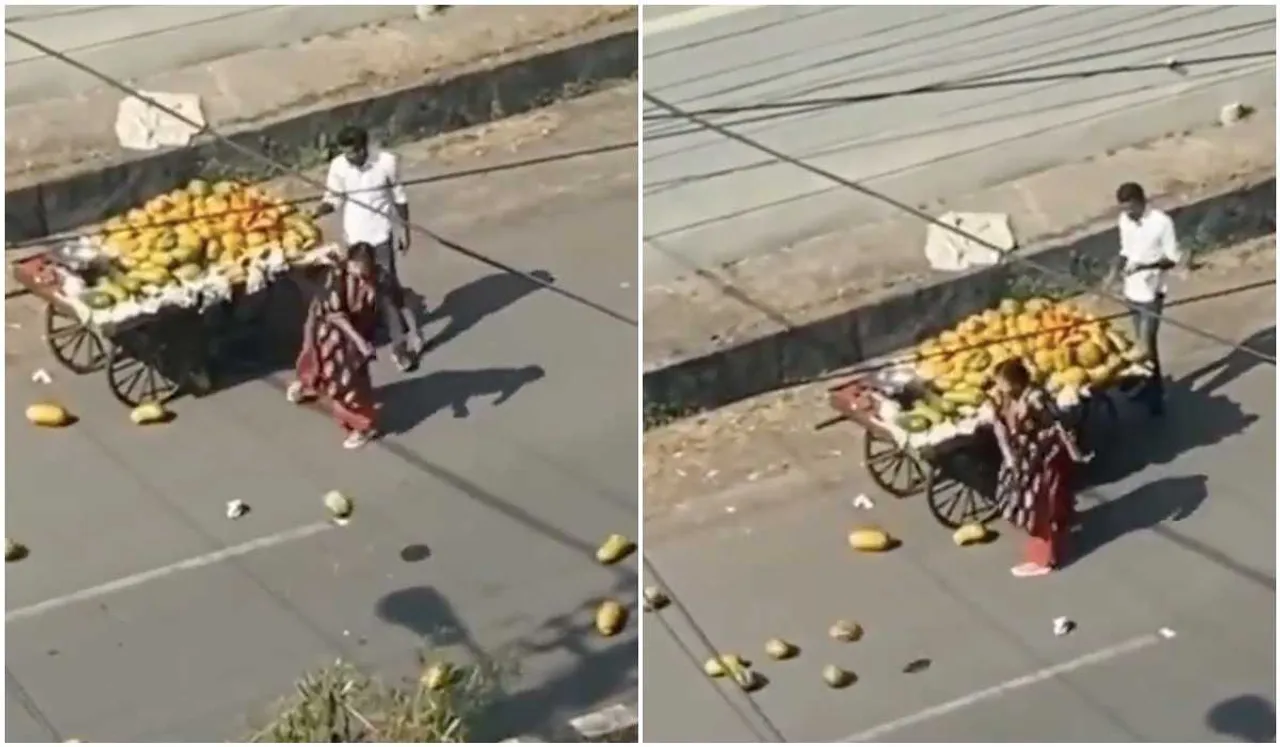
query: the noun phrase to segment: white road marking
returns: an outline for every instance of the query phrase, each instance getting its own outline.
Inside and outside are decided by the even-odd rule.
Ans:
[[[1165,633],[1167,628],[1158,633],[1146,634],[1063,663],[1042,669],[1032,673],[918,712],[895,720],[889,721],[839,740],[841,742],[871,742],[883,739],[887,734],[959,711],[979,703],[997,698],[1004,695],[1076,670],[1102,663],[1171,640],[1173,636]]]
[[[701,6],[685,11],[644,20],[642,24],[642,36],[647,37],[688,27],[719,18],[763,7],[750,5],[718,5],[716,6]]]
[[[332,524],[323,522],[311,524],[259,538],[248,542],[132,575],[7,612],[5,618],[6,623],[32,618],[63,607],[101,597],[132,588],[182,572],[212,565],[260,550],[309,537],[333,528]]]

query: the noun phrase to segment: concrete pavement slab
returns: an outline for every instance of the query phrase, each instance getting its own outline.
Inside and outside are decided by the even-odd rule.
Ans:
[[[1259,733],[1258,704],[1275,708],[1274,367],[1245,365],[1214,383],[1208,378],[1230,358],[1216,344],[1172,330],[1165,335],[1167,371],[1175,381],[1168,420],[1157,429],[1130,408],[1121,408],[1123,434],[1105,454],[1093,485],[1080,493],[1081,522],[1072,539],[1075,558],[1057,574],[1036,580],[1013,579],[1006,569],[1017,560],[1019,535],[997,524],[1004,536],[990,546],[958,551],[918,499],[894,500],[875,490],[853,459],[840,471],[749,483],[723,496],[709,496],[705,510],[678,511],[646,526],[647,553],[715,645],[754,658],[770,682],[754,699],[790,740],[948,741],[1077,740],[1209,741],[1233,732]],[[740,733],[745,726],[729,708],[707,706],[699,664],[674,655],[675,641],[646,647],[645,737],[662,742]],[[1274,328],[1274,294],[1265,286],[1188,307],[1178,318],[1221,332]],[[882,526],[905,544],[884,556],[855,555],[844,544],[847,530],[868,523]],[[828,691],[817,675],[828,660],[854,670],[862,679],[847,691]],[[860,643],[834,645],[824,634],[835,618],[857,619],[868,631]],[[791,638],[803,649],[795,661],[772,663],[763,658],[762,642],[773,635]],[[1211,715],[1243,697],[1253,697],[1251,717]],[[1066,637],[1054,636],[1051,622],[1061,615],[1079,626]],[[682,619],[674,630],[701,658],[705,656]],[[876,507],[868,513],[850,505],[859,492],[875,496]],[[915,659],[929,660],[924,671],[906,675],[902,666]],[[646,639],[667,636],[663,627],[648,623]]]
[[[88,739],[214,739],[241,736],[245,717],[287,691],[294,677],[339,655],[392,674],[407,672],[423,634],[440,633],[449,652],[508,655],[521,665],[499,710],[484,722],[493,737],[544,732],[594,707],[635,699],[636,628],[607,642],[591,633],[594,604],[607,595],[632,606],[637,581],[630,567],[601,568],[591,556],[608,533],[634,534],[636,521],[635,329],[548,292],[492,280],[494,271],[422,241],[403,261],[401,277],[431,305],[466,322],[407,376],[380,360],[374,371],[394,432],[359,453],[340,449],[341,431],[324,414],[283,401],[284,374],[271,371],[202,399],[178,399],[173,424],[149,429],[131,427],[125,409],[109,398],[101,374],[76,377],[51,365],[35,334],[38,318],[27,302],[9,314],[8,397],[15,403],[56,395],[83,418],[67,431],[47,432],[10,422],[11,461],[7,530],[32,548],[32,557],[9,568],[9,613],[86,589],[97,593],[9,624],[8,647],[14,675],[61,734]],[[634,133],[634,88],[572,102],[518,144],[496,130],[472,138],[466,155],[425,146],[403,152],[409,176],[440,175],[447,158],[472,175],[411,186],[411,211],[451,239],[521,268],[547,270],[567,289],[635,317],[635,155],[621,150],[558,160],[557,154],[589,151]],[[355,521],[345,529],[297,533],[325,518],[319,496],[336,487],[356,498]],[[145,577],[145,582],[103,592],[95,585],[255,543],[263,546]],[[253,509],[234,523],[223,516],[225,500],[243,498]],[[36,366],[49,367],[52,386],[27,381]],[[45,472],[60,482],[56,502],[44,495]],[[512,381],[510,371],[539,366],[539,377]],[[525,158],[546,163],[492,171]],[[72,443],[71,470],[59,442]],[[86,509],[85,493],[104,494]],[[459,288],[472,301],[458,310]],[[110,685],[111,698],[93,695]]]

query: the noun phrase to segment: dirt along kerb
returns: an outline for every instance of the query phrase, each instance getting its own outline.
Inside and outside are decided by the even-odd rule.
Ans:
[[[638,66],[637,13],[633,7],[609,6],[547,7],[460,7],[429,23],[407,21],[245,54],[131,83],[140,90],[197,93],[208,124],[239,142],[294,166],[312,166],[327,158],[335,122],[365,124],[383,143],[401,143],[499,119],[594,89],[599,82],[634,76]],[[6,109],[6,242],[34,239],[99,220],[196,174],[262,179],[273,175],[262,164],[202,135],[187,147],[148,153],[125,152],[115,140],[114,120],[121,93],[104,87],[70,98]]]
[[[1010,293],[1039,292],[1065,284],[1016,262],[959,275],[932,272],[923,255],[925,225],[909,216],[822,237],[782,251],[645,291],[645,395],[647,420],[651,425],[803,382],[899,349]],[[1275,230],[1275,116],[1270,112],[1240,125],[1175,136],[1080,163],[1067,165],[947,201],[944,209],[1010,213],[1019,239],[1019,253],[1093,283],[1118,246],[1114,233],[1114,188],[1124,180],[1142,181],[1158,205],[1174,213],[1184,245],[1201,252]]]

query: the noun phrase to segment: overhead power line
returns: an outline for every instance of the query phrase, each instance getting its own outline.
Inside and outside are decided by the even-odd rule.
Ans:
[[[238,152],[285,174],[292,175],[304,183],[322,192],[327,191],[326,185],[297,169],[238,142],[207,125],[203,125],[114,78],[63,53],[16,31],[5,28],[6,35],[72,67],[127,95],[135,98],[163,113],[211,137]],[[346,195],[345,199],[371,212],[385,217],[394,223],[432,239],[444,247],[493,268],[521,278],[525,281],[629,326],[637,327],[639,322],[606,306],[519,269],[446,239],[420,224],[403,220],[393,211],[381,210]]]
[[[811,110],[825,109],[913,96],[970,90],[1046,83],[1161,70],[1178,70],[1189,66],[1274,58],[1276,49],[1184,59],[1171,58],[1168,62],[1114,66],[1057,73],[1008,77],[1012,72],[997,72],[955,81],[944,81],[907,88],[835,97],[820,97],[761,102],[732,106],[711,107],[687,111],[689,115],[704,117],[767,112],[806,113]],[[688,119],[668,112],[645,115],[644,120],[648,122]]]
[[[1083,292],[1094,293],[1107,298],[1132,311],[1144,314],[1151,314],[1122,296],[1110,291],[1090,286],[1070,273],[1051,267],[1031,258],[1007,252],[1000,247],[978,236],[939,220],[930,214],[857,182],[807,162],[689,112],[647,92],[641,92],[644,99],[663,110],[726,138],[876,200],[931,225],[936,226],[995,252],[1007,261],[1027,266],[1049,276],[1056,277]],[[1164,315],[1159,315],[1162,320],[1171,326],[1274,365],[1275,357]]]
[[[712,641],[704,629],[697,623],[692,614],[669,585],[646,555],[642,553],[641,558],[645,574],[653,580],[669,598],[671,605],[679,611],[695,634],[701,646],[707,650],[711,658],[719,658],[724,654]],[[768,732],[769,741],[782,743],[788,742],[780,730],[750,693],[742,691],[745,700],[762,725]],[[652,615],[657,618],[672,637],[698,673],[699,678],[706,679],[702,664],[685,645],[671,625],[659,611]],[[708,680],[711,685],[749,729],[759,735],[747,716],[726,692],[714,682]]]

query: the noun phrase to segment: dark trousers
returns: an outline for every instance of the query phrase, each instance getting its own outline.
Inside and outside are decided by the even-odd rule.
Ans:
[[[399,353],[405,350],[406,333],[412,332],[412,337],[416,340],[420,333],[421,325],[417,317],[417,310],[408,303],[404,289],[398,276],[395,248],[392,239],[373,247],[374,260],[378,268],[377,306],[386,327],[393,351]]]
[[[1158,346],[1158,333],[1165,302],[1165,294],[1159,293],[1152,302],[1144,303],[1129,301],[1134,308],[1130,312],[1136,343],[1146,351],[1153,367],[1153,376],[1138,395],[1139,399],[1144,400],[1153,413],[1159,414],[1163,412],[1164,398],[1164,389],[1161,363]]]

